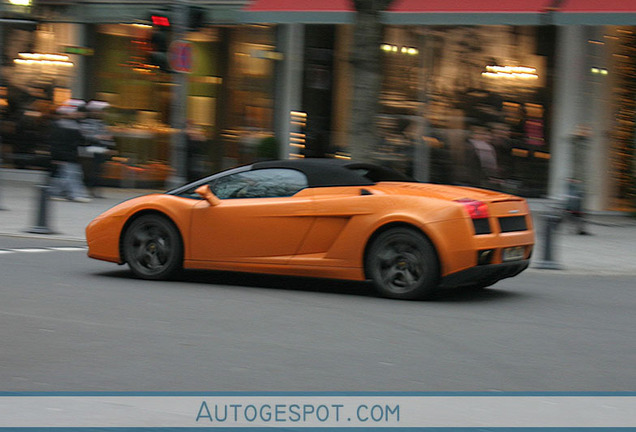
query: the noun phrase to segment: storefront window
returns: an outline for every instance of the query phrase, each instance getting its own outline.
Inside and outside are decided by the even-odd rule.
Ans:
[[[12,167],[30,169],[48,169],[50,162],[50,150],[47,135],[53,109],[60,100],[69,98],[71,85],[76,75],[76,60],[62,52],[62,46],[70,44],[73,29],[71,24],[55,23],[43,23],[36,25],[7,23],[0,27],[0,44],[2,61],[0,67],[0,150],[3,164]]]
[[[111,105],[106,119],[115,138],[117,154],[106,163],[103,177],[106,184],[128,186],[157,186],[163,183],[171,171],[169,166],[172,129],[170,127],[170,110],[171,88],[170,75],[151,69],[148,64],[150,28],[146,26],[128,25],[99,25],[95,37],[95,55],[93,61],[93,86],[96,99],[106,101]]]
[[[224,148],[224,165],[229,166],[239,163],[248,163],[258,158],[260,153],[259,147],[266,146],[273,135],[274,64],[275,36],[273,28],[269,26],[257,25],[253,26],[241,26],[230,29],[229,58],[229,70],[226,78],[227,99],[225,107],[224,127],[222,133]]]
[[[114,183],[131,183],[126,178],[132,178],[136,184],[163,184],[173,168],[171,164],[173,137],[177,131],[171,126],[175,83],[175,74],[150,65],[151,37],[152,30],[149,26],[126,25],[101,25],[98,30],[95,68],[96,72],[95,92],[97,98],[109,102],[112,107],[109,120],[117,143],[118,155],[109,162],[106,177]],[[190,32],[184,37],[192,49],[192,69],[187,75],[186,102],[186,137],[187,179],[193,179],[207,174],[217,167],[220,129],[218,118],[223,83],[224,60],[221,54],[223,41],[219,29],[207,27],[194,32]]]
[[[258,147],[263,139],[272,136],[273,108],[273,74],[274,60],[266,54],[275,51],[273,30],[266,26],[238,26],[234,27],[209,27],[188,34],[186,38],[193,46],[193,71],[187,75],[187,178],[191,179],[228,166],[250,161],[257,157]],[[97,43],[95,94],[97,98],[108,101],[113,107],[110,118],[118,145],[119,154],[109,164],[107,175],[113,182],[121,182],[131,174],[138,179],[157,181],[165,180],[171,169],[171,138],[175,131],[170,127],[173,90],[173,75],[146,67],[151,28],[129,25],[101,25],[98,32]]]
[[[384,144],[376,157],[412,175],[427,171],[430,181],[479,186],[532,196],[545,194],[550,156],[546,119],[550,103],[547,63],[546,57],[537,55],[536,28],[503,26],[471,27],[462,26],[430,28],[388,27],[382,48],[384,60],[384,78],[379,125],[384,137]],[[428,153],[428,171],[420,166],[426,162]],[[422,145],[428,146],[428,152],[421,152]]]
[[[612,91],[613,101],[613,117],[616,121],[612,128],[611,137],[610,172],[612,183],[612,189],[610,207],[615,210],[632,210],[636,208],[636,147],[635,143],[636,129],[636,88],[633,84],[636,80],[636,59],[633,55],[636,45],[636,27],[619,27],[614,29],[608,39],[615,41],[615,46],[613,58],[615,62],[614,70],[616,75]]]

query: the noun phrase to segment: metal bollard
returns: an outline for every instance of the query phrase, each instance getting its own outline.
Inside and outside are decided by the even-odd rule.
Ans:
[[[2,204],[2,180],[0,177],[0,211],[7,210]]]
[[[56,233],[48,226],[48,207],[50,186],[46,185],[36,185],[39,191],[37,203],[37,213],[35,225],[25,232],[39,234],[52,234]]]
[[[0,171],[0,211],[4,210],[8,210],[2,205],[2,174]],[[0,167],[2,167],[2,156],[0,151]],[[0,145],[1,147],[1,143],[0,141]]]
[[[553,252],[553,241],[554,233],[561,219],[557,214],[551,213],[542,215],[543,223],[543,235],[544,243],[543,241],[542,260],[535,263],[534,267],[540,269],[546,269],[559,270],[563,267],[554,259]]]

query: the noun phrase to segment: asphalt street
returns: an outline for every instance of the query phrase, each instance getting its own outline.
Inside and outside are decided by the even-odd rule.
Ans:
[[[376,297],[368,284],[210,272],[187,272],[178,281],[152,282],[133,279],[126,267],[87,259],[83,242],[0,236],[0,391],[518,391],[633,391],[636,387],[636,344],[634,275],[586,275],[532,270],[479,292],[452,290],[425,302],[394,301]]]

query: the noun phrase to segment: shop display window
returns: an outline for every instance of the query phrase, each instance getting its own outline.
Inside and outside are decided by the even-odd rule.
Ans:
[[[376,158],[412,175],[427,171],[430,180],[435,182],[470,185],[502,190],[527,196],[541,196],[546,193],[550,150],[547,132],[549,126],[546,113],[550,105],[547,58],[536,54],[536,29],[532,27],[491,26],[483,27],[429,27],[425,33],[413,27],[389,27],[386,31],[386,41],[383,45],[383,81],[380,116],[377,123],[384,139]],[[424,144],[428,147],[429,166],[424,170],[418,165],[423,163],[416,146]]]

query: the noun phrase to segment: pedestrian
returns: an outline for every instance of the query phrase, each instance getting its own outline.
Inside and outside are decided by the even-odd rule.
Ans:
[[[488,128],[479,124],[474,124],[470,127],[467,141],[465,167],[468,180],[472,185],[483,187],[493,187],[499,176],[499,170],[496,149],[491,143],[492,136]]]
[[[585,228],[585,221],[584,219],[585,215],[583,206],[584,192],[582,181],[574,178],[568,178],[568,182],[565,203],[565,207],[566,219],[571,222],[572,222],[576,233],[580,235],[589,235]]]
[[[39,126],[42,115],[36,108],[36,101],[31,101],[24,110],[17,121],[16,128],[16,138],[13,150],[13,160],[16,168],[22,169],[35,164],[35,159],[36,149],[41,139]]]
[[[189,120],[186,125],[186,179],[188,182],[193,181],[204,176],[205,174],[205,163],[204,163],[207,138],[203,129]]]
[[[51,143],[51,158],[53,166],[51,180],[51,198],[59,200],[69,200],[79,202],[90,202],[82,178],[82,169],[79,163],[79,148],[85,145],[85,141],[80,129],[79,119],[83,116],[78,109],[83,104],[75,102],[71,106],[68,102],[56,110],[56,118],[52,125],[50,137]]]
[[[84,173],[84,182],[93,198],[102,198],[98,188],[101,184],[104,163],[106,162],[114,150],[115,142],[112,135],[107,128],[103,118],[106,111],[110,105],[106,102],[92,100],[84,107],[78,109],[85,112],[87,116],[80,121],[80,128],[85,140],[85,146],[79,148],[80,158]]]

